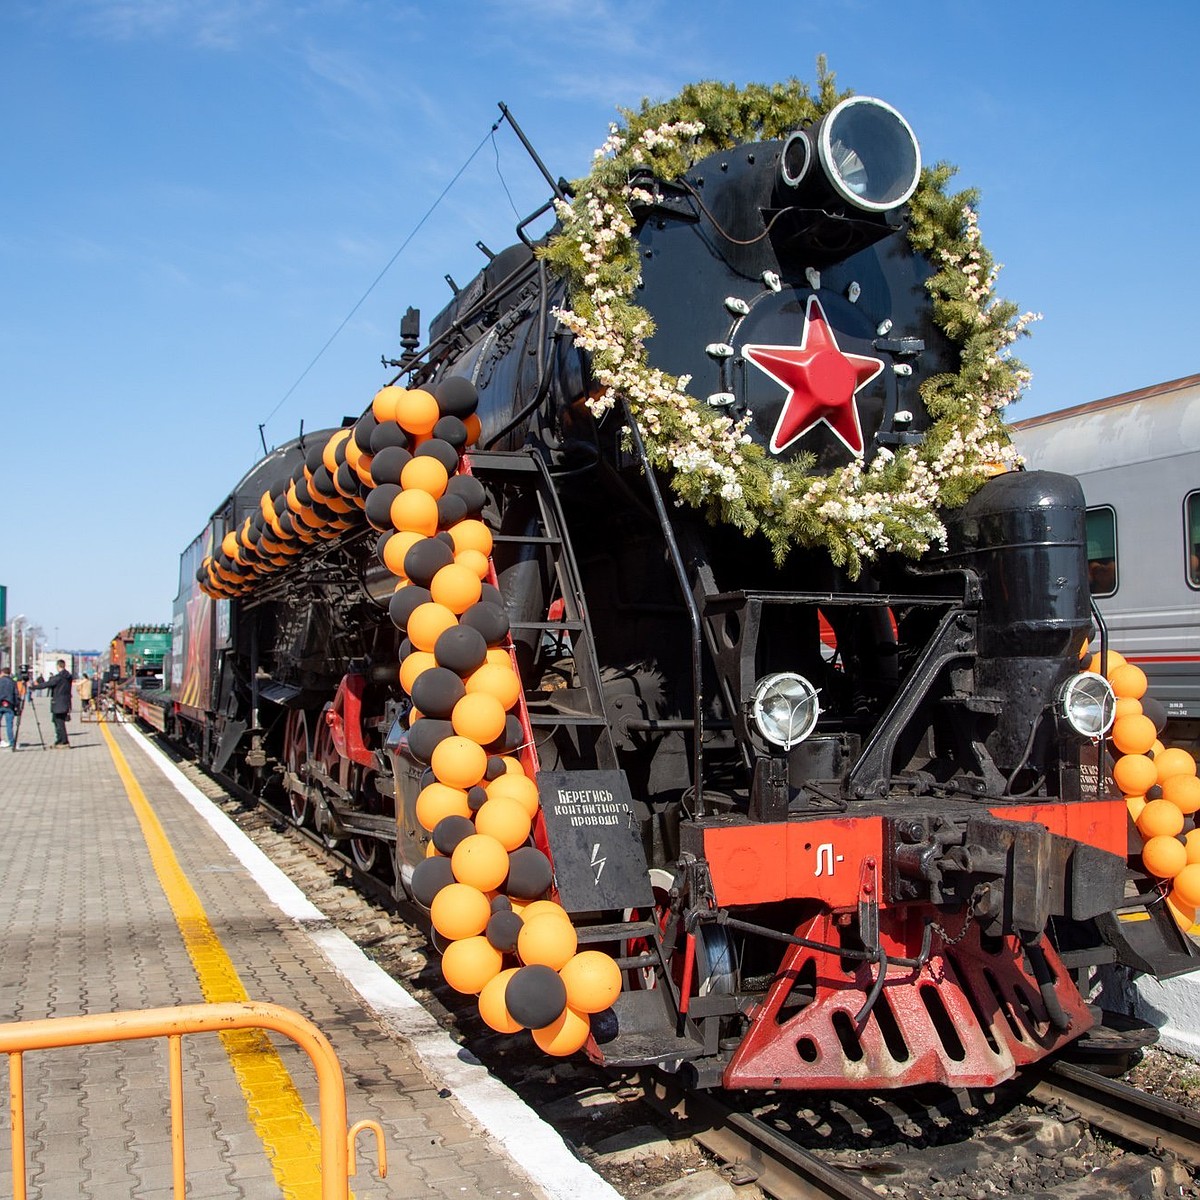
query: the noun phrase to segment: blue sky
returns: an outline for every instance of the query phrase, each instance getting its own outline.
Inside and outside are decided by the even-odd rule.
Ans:
[[[983,239],[1003,265],[999,294],[1045,316],[1019,351],[1035,376],[1017,418],[1195,373],[1192,327],[1200,169],[1192,63],[1199,21],[1192,3],[1100,3],[836,0],[544,1],[407,4],[368,0],[6,0],[0,7],[0,446],[6,483],[0,508],[0,582],[9,585],[9,613],[25,613],[64,648],[100,647],[126,623],[170,620],[180,552],[260,452],[259,423],[271,445],[361,411],[386,376],[379,357],[397,354],[399,316],[412,303],[426,324],[450,296],[443,275],[465,283],[482,265],[477,239],[498,250],[512,241],[515,221],[543,202],[547,188],[507,126],[488,136],[504,100],[555,175],[580,176],[620,106],[671,96],[685,81],[810,79],[823,52],[842,86],[889,100],[911,121],[927,159],[957,163],[960,183],[980,188]],[[304,372],[399,250],[399,255],[315,365]]]

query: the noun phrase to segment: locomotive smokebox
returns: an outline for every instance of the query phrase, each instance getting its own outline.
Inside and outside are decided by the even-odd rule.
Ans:
[[[950,552],[947,561],[976,570],[981,577],[984,609],[980,620],[979,653],[986,658],[1043,656],[1060,657],[1081,646],[1091,627],[1091,606],[1088,592],[1084,496],[1077,479],[1051,471],[1007,473],[988,482],[963,508],[949,515]]]

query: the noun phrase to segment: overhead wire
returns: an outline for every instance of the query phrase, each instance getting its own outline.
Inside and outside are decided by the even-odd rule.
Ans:
[[[274,417],[311,371],[401,255],[490,139],[495,143],[494,135],[501,122],[497,120],[490,128],[426,211],[369,286],[297,378],[258,427],[261,435],[264,428]]]

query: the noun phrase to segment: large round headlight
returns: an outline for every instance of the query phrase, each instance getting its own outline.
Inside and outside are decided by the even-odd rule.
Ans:
[[[769,742],[787,749],[809,737],[816,725],[820,710],[816,689],[802,676],[788,671],[767,675],[756,684],[751,703],[751,716],[761,736]]]
[[[1112,687],[1106,679],[1094,672],[1085,672],[1076,675],[1066,681],[1059,693],[1057,711],[1076,733],[1085,738],[1093,739],[1103,737],[1114,723],[1116,699]]]

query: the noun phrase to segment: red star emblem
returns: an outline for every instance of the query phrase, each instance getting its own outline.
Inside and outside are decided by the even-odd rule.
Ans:
[[[778,454],[823,421],[856,457],[863,454],[864,444],[855,398],[856,394],[884,368],[884,361],[875,358],[843,352],[839,347],[816,295],[809,297],[800,347],[763,345],[745,346],[742,351],[753,364],[789,390],[770,441],[770,451]]]

